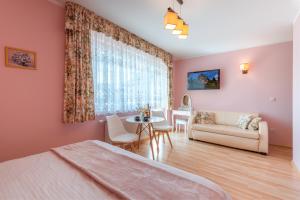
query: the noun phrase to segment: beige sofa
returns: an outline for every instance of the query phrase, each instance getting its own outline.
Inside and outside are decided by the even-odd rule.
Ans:
[[[253,151],[259,152],[263,154],[268,154],[268,126],[265,121],[259,122],[259,131],[251,131],[247,129],[246,130],[242,129],[237,126],[240,115],[251,114],[255,116],[259,116],[259,113],[248,113],[226,112],[212,112],[216,114],[215,115],[215,120],[216,124],[197,124],[194,119],[196,114],[192,115],[189,119],[188,126],[188,135],[190,139],[198,140],[213,143],[231,147]]]

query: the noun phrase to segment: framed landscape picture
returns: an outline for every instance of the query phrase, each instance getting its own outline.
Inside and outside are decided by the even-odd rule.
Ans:
[[[216,69],[212,70],[200,71],[193,72],[189,72],[187,76],[188,86],[187,84],[187,89],[190,90],[203,90],[220,89],[220,69]]]
[[[36,69],[36,53],[32,51],[29,51],[21,49],[9,47],[5,47],[5,65],[8,67],[13,67],[25,69]]]

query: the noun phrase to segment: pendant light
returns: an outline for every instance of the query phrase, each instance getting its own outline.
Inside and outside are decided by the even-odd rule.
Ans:
[[[173,9],[169,7],[166,14],[164,18],[164,23],[165,29],[172,30],[174,30],[177,24],[178,18],[178,16],[174,10],[171,10]]]
[[[180,10],[176,26],[174,30],[173,29],[172,34],[178,35],[182,33],[183,29],[184,22],[180,16],[181,16],[181,3],[180,6]]]
[[[183,31],[184,22],[179,16],[177,22],[175,29],[172,31],[172,34],[178,35],[182,33]]]
[[[180,39],[187,39],[187,37],[189,33],[189,27],[185,22],[183,25],[183,29],[182,33],[177,37]]]
[[[180,6],[180,10],[179,15],[173,10],[175,7],[174,4],[174,0],[173,1],[173,9],[170,6],[168,9],[166,14],[164,18],[164,25],[165,29],[172,30],[172,34],[177,35],[178,35],[178,38],[182,39],[186,39],[189,33],[189,27],[180,16],[181,16],[181,7],[183,4],[183,0],[177,0],[177,1]]]

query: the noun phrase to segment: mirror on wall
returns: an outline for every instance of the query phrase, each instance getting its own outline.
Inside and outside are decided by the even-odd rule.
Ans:
[[[191,111],[192,109],[192,104],[191,97],[189,95],[185,94],[182,98],[181,105],[179,108],[179,110]]]

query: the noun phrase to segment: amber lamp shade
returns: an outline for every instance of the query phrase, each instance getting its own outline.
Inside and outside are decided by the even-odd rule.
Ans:
[[[242,72],[242,74],[247,74],[249,69],[249,63],[244,63],[240,64],[240,69]]]
[[[178,15],[169,7],[167,12],[164,18],[164,25],[165,29],[172,30],[174,30],[176,27],[178,20]]]
[[[178,17],[177,23],[175,28],[172,33],[172,34],[179,35],[183,32],[184,21],[180,18]]]
[[[188,25],[184,23],[183,27],[183,31],[182,32],[178,37],[181,39],[187,39],[187,37],[189,33],[189,26]]]

